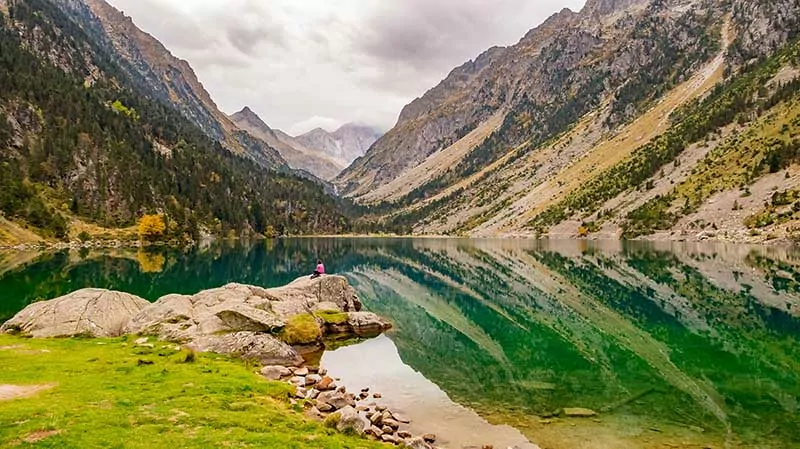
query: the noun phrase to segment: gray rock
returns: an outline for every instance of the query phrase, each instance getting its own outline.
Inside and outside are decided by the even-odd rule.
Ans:
[[[388,434],[383,434],[380,439],[384,442],[394,444],[398,444],[400,440],[396,437],[392,435]]]
[[[300,363],[300,356],[272,343],[257,342],[253,338],[241,339],[241,335],[248,335],[272,333],[281,328],[294,315],[308,313],[309,307],[313,310],[333,310],[357,313],[362,307],[353,289],[344,277],[328,276],[312,280],[305,276],[288,285],[272,289],[236,284],[229,284],[223,287],[203,291],[191,296],[181,295],[166,295],[150,306],[136,308],[123,330],[127,333],[153,335],[168,341],[190,343],[199,350],[209,348],[215,352],[234,354],[258,354],[257,360],[272,360],[276,364],[296,365]],[[239,341],[246,346],[235,348],[230,345]],[[239,336],[222,338],[225,333]],[[277,352],[272,355],[267,354],[268,348]]]
[[[412,436],[412,434],[410,432],[406,431],[402,430],[404,431],[399,431],[395,434],[400,438],[405,439],[411,438]]]
[[[360,336],[376,335],[392,327],[390,323],[372,312],[350,312],[348,315],[348,325],[352,328],[352,332]]]
[[[366,431],[365,429],[365,434],[373,436],[377,438],[380,438],[383,434],[382,430],[379,428],[374,426],[370,426]]]
[[[422,439],[426,442],[431,444],[435,443],[436,439],[437,439],[436,435],[430,433],[422,436]]]
[[[370,426],[370,423],[351,406],[345,406],[337,412],[339,415],[339,421],[337,425],[337,430],[341,432],[353,432],[359,435],[363,434]]]
[[[262,368],[260,372],[262,376],[270,380],[279,380],[283,378],[291,375],[291,371],[287,368],[283,366],[276,366],[266,366]]]
[[[319,396],[320,392],[321,391],[311,388],[313,389],[308,390],[308,394],[306,395],[306,399],[311,400],[315,399]]]
[[[383,433],[384,434],[388,434],[390,435],[394,433],[394,429],[390,426],[386,425],[383,425],[381,429]]]
[[[576,407],[570,408],[564,408],[563,411],[564,415],[568,417],[593,417],[597,415],[597,413],[591,409]]]
[[[309,375],[309,369],[306,367],[302,367],[295,369],[294,372],[293,372],[295,376],[305,376]]]
[[[321,381],[322,379],[319,375],[313,374],[311,374],[305,377],[305,383],[307,386],[311,386],[315,385]]]
[[[388,426],[395,430],[399,429],[400,425],[400,423],[393,419],[388,419],[384,418],[382,421],[384,425],[384,426]]]
[[[311,309],[316,312],[321,312],[325,311],[330,312],[343,312],[338,303],[326,301],[324,302],[320,302],[316,304]]]
[[[295,393],[295,397],[298,399],[305,399],[308,393],[308,392],[305,388],[299,387],[298,386]]]
[[[329,404],[336,410],[349,406],[351,407],[355,407],[355,402],[352,396],[347,394],[343,394],[338,392],[326,391],[328,392],[323,392],[317,397],[318,401]]]
[[[420,437],[421,438],[414,438],[408,439],[402,444],[406,447],[412,449],[434,449],[425,439]]]
[[[376,413],[371,414],[368,419],[372,424],[376,425],[380,425],[382,421],[382,414],[379,412],[374,412]]]
[[[322,421],[325,419],[325,415],[317,408],[313,407],[309,409],[305,412],[306,416],[316,421]]]
[[[329,404],[322,402],[317,401],[317,409],[325,413],[334,411],[334,407]]]
[[[178,342],[190,341],[196,333],[197,323],[195,319],[195,313],[190,296],[180,295],[167,295],[142,310],[132,318],[125,327],[125,333],[132,334],[154,335],[163,340]]]
[[[150,305],[146,300],[130,294],[100,289],[83,289],[52,300],[39,302],[29,305],[0,327],[0,332],[13,332],[37,338],[51,338],[84,335],[94,337],[113,337],[123,335],[126,324],[131,318]]]
[[[242,304],[227,304],[217,310],[215,314],[222,322],[225,326],[234,331],[271,332],[275,332],[285,327],[286,322],[273,313],[269,313],[263,310],[252,307]]]
[[[240,332],[234,333],[199,337],[186,346],[201,352],[210,352],[241,357],[247,360],[254,360],[266,365],[280,365],[289,366],[302,364],[303,359],[294,349],[271,335],[251,332]]]

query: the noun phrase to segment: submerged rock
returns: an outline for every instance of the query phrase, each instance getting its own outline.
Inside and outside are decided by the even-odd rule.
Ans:
[[[81,335],[96,337],[113,337],[123,335],[126,323],[143,309],[150,305],[146,300],[130,294],[100,289],[83,289],[52,300],[39,302],[30,305],[0,327],[0,331],[18,333],[36,338],[70,337]]]
[[[597,415],[595,411],[585,408],[573,407],[571,408],[564,408],[563,412],[565,416],[570,417],[593,417]]]

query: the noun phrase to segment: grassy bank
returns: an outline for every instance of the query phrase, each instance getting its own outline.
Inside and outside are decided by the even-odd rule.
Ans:
[[[125,339],[90,339],[36,340],[0,335],[0,385],[39,386],[43,389],[28,397],[12,399],[0,397],[0,447],[73,448],[207,448],[211,447],[310,448],[377,448],[383,446],[366,440],[341,435],[303,417],[300,409],[292,409],[286,398],[291,387],[282,383],[265,381],[255,374],[256,368],[240,361],[214,355],[200,354],[194,357],[164,344],[156,344],[155,348],[137,347]]]

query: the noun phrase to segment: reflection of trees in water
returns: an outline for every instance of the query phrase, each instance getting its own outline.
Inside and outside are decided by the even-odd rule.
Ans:
[[[166,262],[166,258],[163,254],[142,248],[137,252],[137,259],[142,273],[159,273],[163,271]]]

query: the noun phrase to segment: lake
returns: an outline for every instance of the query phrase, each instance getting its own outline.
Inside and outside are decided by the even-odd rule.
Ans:
[[[6,320],[32,301],[56,297],[84,287],[101,287],[129,292],[153,300],[169,293],[191,293],[233,282],[278,287],[312,271],[318,257],[324,259],[329,272],[347,276],[367,308],[393,321],[394,329],[385,336],[324,354],[321,363],[352,389],[370,386],[384,394],[386,403],[414,420],[420,431],[435,431],[446,448],[485,444],[526,448],[530,441],[546,449],[587,448],[800,448],[800,253],[789,248],[710,244],[441,239],[289,239],[251,243],[221,243],[185,250],[85,250],[43,254],[16,252],[0,253],[0,320]],[[596,411],[595,417],[565,417],[558,412],[572,407]]]

